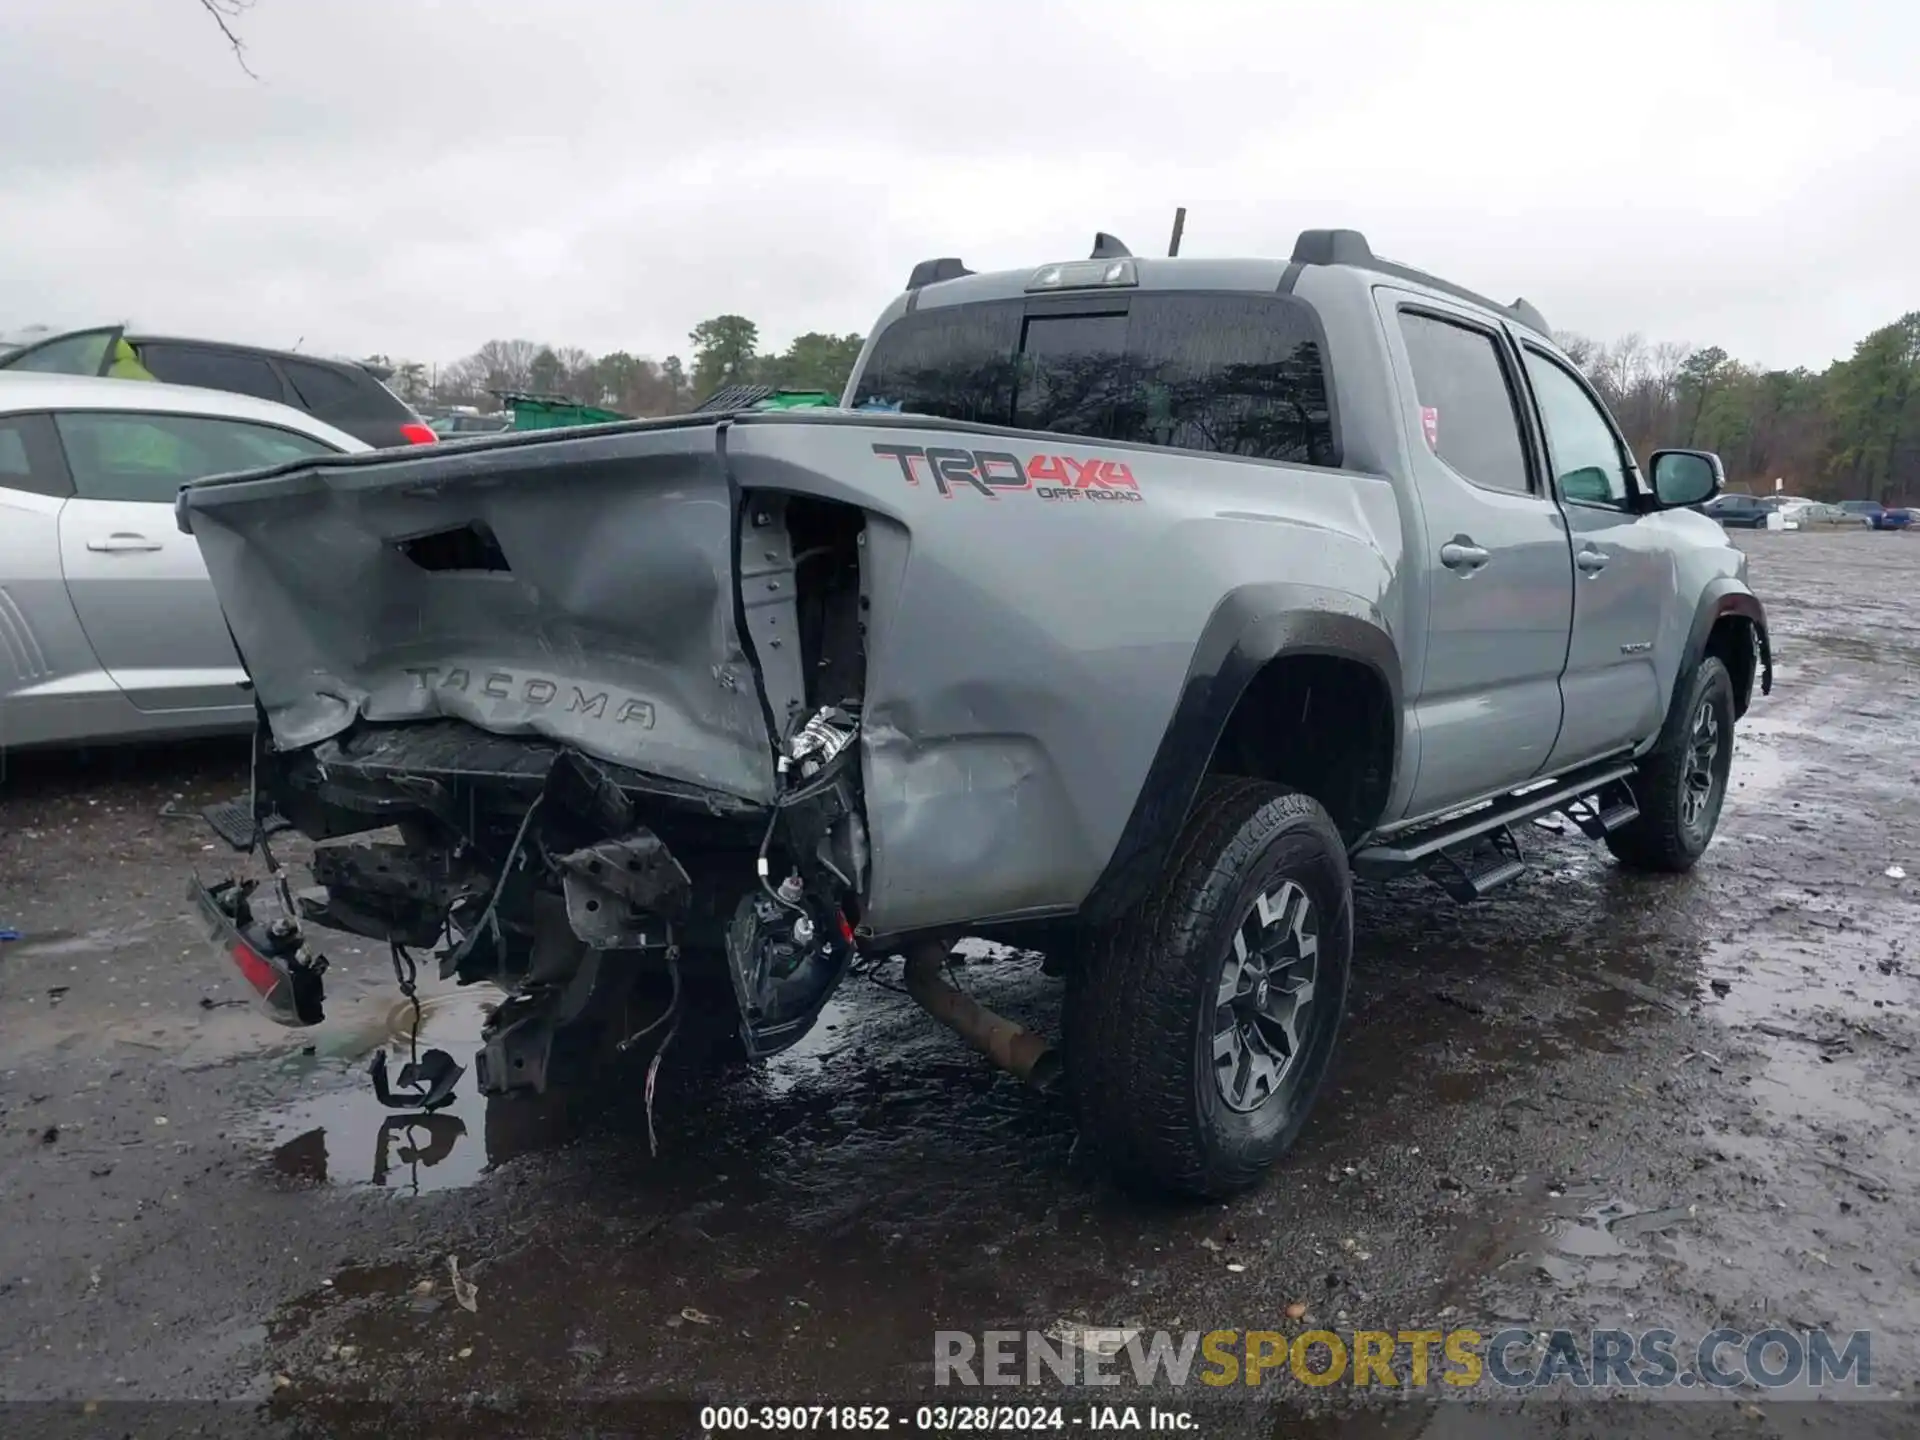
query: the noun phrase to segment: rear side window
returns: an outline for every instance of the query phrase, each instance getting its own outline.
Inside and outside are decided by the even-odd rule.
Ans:
[[[1486,332],[1419,313],[1401,312],[1400,325],[1412,370],[1426,443],[1451,469],[1472,483],[1491,489],[1527,494],[1531,490],[1513,390],[1494,337]]]
[[[215,475],[334,452],[333,447],[312,438],[270,426],[224,419],[139,413],[73,412],[55,417],[77,495],[86,499],[170,503],[183,483]]]
[[[27,488],[24,482],[28,481],[33,473],[29,463],[24,432],[18,420],[0,419],[0,484],[16,488]]]
[[[258,356],[203,347],[150,343],[139,346],[140,360],[158,381],[244,394],[283,403],[285,392],[270,363]]]
[[[47,417],[39,414],[0,416],[0,489],[65,498],[70,492],[65,473],[59,462],[57,447]]]
[[[320,418],[331,420],[346,418],[407,418],[399,413],[406,407],[368,375],[362,378],[331,367],[288,359],[282,366],[306,409]]]
[[[1085,437],[1325,466],[1338,464],[1323,357],[1311,312],[1299,302],[1281,297],[1166,292],[1128,296],[1106,312],[1029,314],[1023,302],[994,302],[907,315],[879,337],[853,403]]]

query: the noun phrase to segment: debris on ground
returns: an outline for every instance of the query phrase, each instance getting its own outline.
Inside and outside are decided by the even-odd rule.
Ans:
[[[1604,985],[1677,1014],[1683,1014],[1686,1008],[1677,1001],[1639,980],[1602,967],[1596,967],[1587,973]]]
[[[1049,1326],[1044,1333],[1049,1338],[1097,1357],[1110,1358],[1120,1353],[1128,1343],[1141,1333],[1138,1327],[1098,1327],[1062,1318]]]
[[[449,1256],[448,1264],[453,1292],[457,1305],[471,1313],[477,1313],[478,1306],[477,1302],[478,1290],[475,1283],[461,1276],[457,1257]]]
[[[1887,878],[1898,880],[1906,879],[1906,871],[1900,866],[1896,864],[1888,866],[1884,872]]]
[[[689,1305],[680,1312],[680,1317],[690,1323],[706,1326],[710,1326],[718,1323],[717,1317],[705,1313]]]

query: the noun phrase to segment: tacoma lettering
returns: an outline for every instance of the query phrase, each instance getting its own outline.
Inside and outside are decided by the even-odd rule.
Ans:
[[[548,707],[561,697],[561,684],[545,677],[522,678],[507,672],[488,672],[480,692],[494,699],[518,700],[530,707]],[[422,690],[468,692],[472,689],[471,672],[463,667],[443,671],[436,667],[407,667],[404,673],[412,676]],[[569,686],[564,708],[567,713],[594,719],[606,719],[612,698],[608,691],[589,693],[577,685]],[[612,716],[614,723],[654,727],[654,707],[647,701],[628,697],[620,702]]]

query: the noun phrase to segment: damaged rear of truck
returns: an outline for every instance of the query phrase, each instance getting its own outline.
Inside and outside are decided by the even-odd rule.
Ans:
[[[851,964],[968,934],[1024,934],[1121,885],[1140,817],[1186,802],[1147,793],[1176,706],[1192,686],[1196,638],[1243,614],[1221,597],[1260,580],[1276,504],[1323,537],[1350,536],[1363,514],[1315,475],[917,419],[805,412],[688,418],[317,460],[190,487],[179,497],[179,524],[198,539],[259,702],[255,795],[215,821],[238,849],[287,824],[313,841],[310,889],[283,888],[285,915],[259,920],[238,882],[201,894],[206,918],[283,1023],[321,1018],[324,966],[301,921],[390,943],[403,982],[430,947],[443,977],[495,983],[509,993],[485,1029],[476,1080],[487,1094],[575,1083],[673,1018],[699,1017],[753,1059],[803,1037]],[[1336,620],[1389,573],[1373,542],[1353,537],[1299,569],[1288,602]],[[409,1074],[399,1102],[438,1099],[449,1070]],[[1029,1042],[1014,1068],[1051,1075],[1051,1059]],[[1115,576],[1155,577],[1152,597]],[[908,969],[923,1004],[933,981]]]
[[[759,1059],[798,1041],[846,975],[904,954],[907,992],[998,1063],[1037,1084],[1063,1073],[1085,1133],[1119,1173],[1194,1195],[1245,1187],[1294,1142],[1330,1067],[1353,956],[1352,878],[1424,871],[1464,901],[1524,874],[1527,821],[1558,810],[1629,866],[1679,873],[1706,852],[1726,794],[1734,723],[1771,680],[1764,614],[1720,528],[1688,511],[1724,479],[1710,453],[1656,451],[1646,474],[1531,306],[1495,302],[1376,257],[1353,231],[1305,231],[1290,260],[1135,259],[1103,235],[1089,260],[987,275],[929,260],[873,329],[841,408],[708,414],[308,460],[182,490],[178,521],[198,542],[259,703],[254,794],[215,825],[268,861],[279,903],[256,914],[248,881],[197,892],[211,931],[282,1021],[320,1019],[326,966],[307,935],[317,925],[385,942],[404,991],[428,951],[444,976],[506,991],[483,1032],[476,1079],[489,1095],[576,1083],[622,1053],[715,1041]],[[1065,975],[1061,1067],[1039,1038],[982,1010],[942,979],[948,948],[966,934],[1037,948]],[[396,1105],[442,1103],[459,1067],[437,1051],[374,1083]],[[296,894],[270,836],[289,825],[312,841],[312,886]]]

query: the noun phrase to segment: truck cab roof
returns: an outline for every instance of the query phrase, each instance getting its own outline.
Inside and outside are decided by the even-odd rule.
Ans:
[[[1523,298],[1506,305],[1458,284],[1376,254],[1364,234],[1352,229],[1314,229],[1300,232],[1290,258],[1135,257],[1114,237],[1098,233],[1088,259],[977,274],[953,256],[926,260],[913,267],[904,293],[882,320],[923,308],[1051,295],[1080,296],[1148,290],[1188,290],[1290,294],[1303,269],[1310,266],[1346,271],[1362,284],[1377,278],[1474,307],[1550,341],[1551,333],[1543,314]]]

